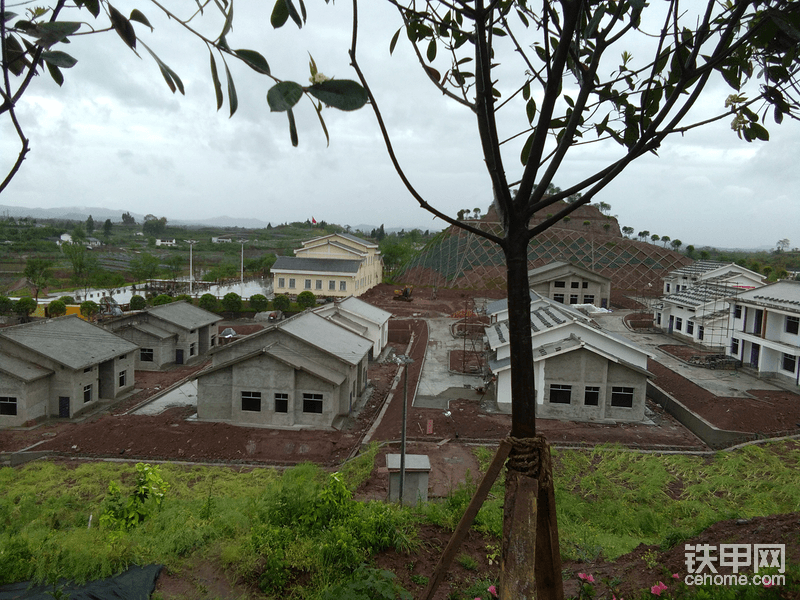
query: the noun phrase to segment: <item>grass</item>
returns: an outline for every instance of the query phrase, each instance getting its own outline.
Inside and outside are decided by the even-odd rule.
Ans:
[[[132,564],[162,563],[175,570],[196,556],[218,556],[232,576],[260,585],[264,591],[283,593],[288,573],[307,572],[309,580],[302,591],[288,592],[288,596],[313,598],[342,582],[342,575],[385,547],[411,552],[416,548],[415,522],[427,522],[455,528],[476,487],[470,479],[445,498],[410,509],[377,502],[361,503],[350,500],[353,491],[370,475],[378,448],[375,444],[341,468],[336,480],[312,464],[282,472],[272,469],[239,470],[221,467],[188,467],[165,464],[159,468],[170,488],[162,510],[127,533],[97,526],[110,481],[118,481],[124,496],[134,488],[134,465],[92,463],[70,468],[41,460],[20,468],[0,470],[0,584],[31,579],[46,581],[61,577],[82,581],[108,576]],[[718,453],[712,457],[639,454],[608,446],[588,451],[554,451],[554,469],[560,540],[563,559],[590,560],[602,555],[611,560],[643,543],[670,546],[721,520],[792,512],[800,507],[800,451],[792,442],[775,443]],[[501,475],[475,521],[475,528],[499,540],[502,529],[503,479]],[[484,448],[475,451],[483,470],[494,452]]]

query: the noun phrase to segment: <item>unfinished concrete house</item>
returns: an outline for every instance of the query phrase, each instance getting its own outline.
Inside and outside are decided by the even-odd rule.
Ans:
[[[136,356],[136,368],[142,370],[159,370],[171,365],[190,364],[205,359],[208,351],[217,344],[217,323],[223,319],[219,316],[184,301],[149,308],[103,322],[105,328],[139,346]]]
[[[646,368],[649,354],[623,337],[603,330],[589,318],[568,306],[532,293],[531,322],[533,338],[537,417],[569,420],[630,422],[641,421],[644,417],[647,380],[651,375]],[[494,387],[498,408],[504,412],[511,413],[510,349],[506,299],[491,304],[486,308],[492,323],[485,331],[490,350],[488,365],[496,379]]]
[[[611,287],[611,279],[589,269],[563,261],[557,261],[528,271],[529,287],[539,295],[563,304],[575,305],[580,304],[591,304],[598,307],[605,308],[610,307]]]
[[[69,418],[89,409],[100,400],[112,400],[133,389],[136,346],[104,329],[74,316],[66,316],[0,329],[0,426],[17,426],[27,422],[51,416]]]
[[[366,388],[368,357],[373,345],[371,341],[313,312],[308,311],[212,351],[212,367],[199,374],[197,381],[198,419],[204,420],[287,428],[328,428],[340,426]]]
[[[373,346],[370,352],[370,359],[378,357],[388,342],[388,323],[392,314],[352,296],[347,298],[323,305],[313,309],[315,313],[355,333],[372,341]]]

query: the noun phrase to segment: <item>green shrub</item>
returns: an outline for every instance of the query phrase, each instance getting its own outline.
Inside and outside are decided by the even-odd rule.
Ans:
[[[407,591],[396,581],[396,576],[389,571],[371,568],[361,565],[346,582],[340,583],[330,587],[321,594],[321,600],[410,600],[414,597]]]
[[[13,310],[14,303],[11,299],[6,296],[0,295],[0,315],[6,315],[10,314]]]
[[[135,488],[128,497],[123,497],[119,485],[114,481],[110,482],[106,498],[103,503],[103,511],[100,517],[100,524],[105,528],[117,530],[129,530],[143,522],[147,517],[159,510],[170,485],[163,480],[158,466],[153,466],[139,462],[136,466],[137,473]]]
[[[62,301],[66,305],[70,305],[75,304],[75,299],[71,296],[66,295],[58,298],[58,300]]]
[[[280,294],[275,296],[273,300],[273,306],[275,310],[279,310],[283,312],[288,311],[291,305],[291,302],[288,296]]]
[[[238,312],[242,310],[242,305],[243,305],[241,297],[237,294],[233,292],[230,292],[224,296],[221,302],[223,309],[228,312]]]
[[[151,302],[151,306],[158,306],[168,304],[173,302],[174,298],[167,294],[161,294],[153,298]]]
[[[133,295],[130,300],[130,306],[131,310],[143,310],[147,305],[146,301],[144,297],[140,295]]]
[[[266,311],[269,305],[269,302],[265,296],[261,294],[255,294],[250,297],[249,303],[251,308],[257,312],[261,312]]]
[[[201,308],[210,312],[213,312],[217,310],[219,305],[219,302],[215,296],[209,293],[201,295],[198,305]]]
[[[307,290],[298,294],[297,299],[297,303],[303,310],[309,308],[316,306],[316,298],[314,294]]]
[[[18,300],[13,304],[13,308],[14,312],[21,316],[26,317],[32,313],[36,310],[37,306],[36,300],[30,297],[23,297]]]
[[[80,304],[80,314],[89,319],[91,319],[99,312],[100,308],[98,304],[91,300],[87,300]]]
[[[51,317],[55,317],[62,316],[66,314],[66,305],[63,301],[59,300],[54,300],[49,303],[48,308],[48,312]]]

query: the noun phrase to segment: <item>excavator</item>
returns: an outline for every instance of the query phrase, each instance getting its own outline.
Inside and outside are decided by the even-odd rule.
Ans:
[[[394,290],[394,299],[409,302],[413,301],[412,294],[413,286],[406,286],[401,289]]]

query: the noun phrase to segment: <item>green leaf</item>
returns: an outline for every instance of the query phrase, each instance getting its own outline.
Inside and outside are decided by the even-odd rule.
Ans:
[[[167,84],[173,93],[178,90],[185,95],[185,91],[182,82],[176,73],[157,56],[147,45],[142,42],[142,45],[155,60]]]
[[[276,84],[268,91],[267,96],[268,104],[272,112],[280,112],[289,111],[292,107],[298,103],[302,96],[303,90],[301,86],[294,82],[288,81],[284,81]]]
[[[99,15],[100,9],[99,0],[76,0],[75,2],[78,7],[85,6],[96,19]]]
[[[245,49],[238,49],[233,52],[255,71],[266,75],[270,75],[270,67],[266,60],[261,54],[256,51]]]
[[[769,133],[764,127],[759,124],[754,122],[750,126],[750,132],[752,136],[763,141],[769,141]]]
[[[77,60],[68,54],[60,51],[44,51],[41,56],[47,64],[55,67],[70,68],[74,66],[77,62]]]
[[[234,82],[228,67],[227,63],[223,58],[227,80],[228,91],[230,110],[230,118],[234,115],[238,107],[238,98],[235,87]]]
[[[535,99],[531,98],[526,104],[526,109],[527,117],[530,124],[535,117],[536,113],[536,104]]]
[[[345,111],[351,111],[359,109],[365,105],[367,101],[367,94],[364,88],[357,82],[350,80],[338,80],[334,79],[315,84],[308,88],[307,92],[324,103],[335,108]]]
[[[427,57],[429,62],[433,62],[436,56],[437,52],[437,47],[435,37],[429,41],[427,52]]]
[[[60,86],[62,86],[64,80],[63,75],[57,65],[55,65],[48,62],[47,61],[46,66],[51,76],[56,83]]]
[[[234,12],[233,14],[233,4],[231,3],[230,7],[226,13],[224,13],[226,17],[221,34],[220,33],[219,39],[224,39],[230,31],[232,29]]]
[[[222,88],[218,73],[215,59],[213,53],[209,47],[210,59],[210,65],[217,106],[217,110],[219,110],[223,103],[223,95]]]
[[[150,28],[152,32],[154,29],[148,20],[142,12],[137,9],[133,9],[130,14],[129,20],[135,21],[140,23]]]
[[[532,147],[533,140],[536,132],[535,128],[534,130],[529,136],[523,146],[520,157],[521,162],[523,166],[527,165]]]
[[[297,147],[299,142],[298,138],[298,134],[295,120],[292,109],[288,109],[287,111],[289,122],[290,136],[293,147]]]
[[[271,25],[276,29],[282,27],[287,22],[289,15],[289,10],[284,0],[276,0],[270,19]]]
[[[605,9],[600,5],[596,10],[594,14],[588,24],[584,33],[584,38],[590,38],[594,36],[601,20],[605,14]]]
[[[391,40],[389,49],[390,51],[390,55],[394,53],[393,52],[395,48],[400,34],[403,28],[401,28],[396,31]]]
[[[37,38],[42,45],[47,47],[59,42],[63,42],[68,43],[68,36],[78,31],[82,24],[78,22],[56,22],[39,23],[28,29],[26,33]],[[16,25],[19,27],[19,21]]]
[[[7,22],[18,14],[9,11],[5,11],[3,12],[2,13],[2,18],[3,22]]]
[[[322,113],[322,102],[315,104],[313,104],[318,117],[322,128],[326,138],[327,144],[329,146],[330,139],[328,131]]]
[[[110,4],[108,6],[112,26],[117,32],[123,40],[130,48],[135,50],[137,41],[135,32],[129,20],[124,17],[119,11]]]
[[[7,53],[8,67],[11,72],[16,76],[20,75],[30,63],[27,59],[25,52],[16,37],[12,35],[8,35],[5,41],[5,49]]]
[[[298,27],[298,28],[302,28],[303,20],[300,15],[296,9],[292,0],[284,0],[287,6],[289,13],[289,15]]]

